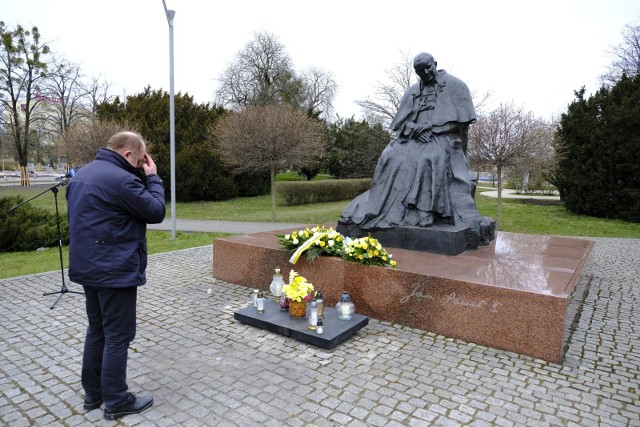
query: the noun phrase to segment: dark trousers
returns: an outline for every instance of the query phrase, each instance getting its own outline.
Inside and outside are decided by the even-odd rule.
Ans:
[[[106,408],[114,408],[126,401],[128,388],[126,378],[128,351],[129,344],[134,339],[136,331],[136,313],[137,287],[121,288],[103,288],[84,286],[88,324],[83,357],[82,372],[82,383],[85,393],[85,399],[92,402],[102,399]]]

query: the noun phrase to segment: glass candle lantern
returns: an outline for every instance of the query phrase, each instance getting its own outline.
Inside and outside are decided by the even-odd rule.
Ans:
[[[318,304],[316,300],[312,300],[310,303],[309,307],[308,320],[308,329],[312,330],[316,330],[317,326],[318,318]]]
[[[282,295],[282,289],[285,284],[280,270],[280,269],[276,267],[274,276],[270,285],[270,291],[273,296],[273,302],[279,302]]]
[[[266,301],[265,295],[261,292],[259,292],[256,298],[256,302],[257,312],[260,313],[264,313],[265,311],[265,299]]]
[[[338,319],[343,320],[351,320],[355,311],[355,306],[351,300],[349,294],[345,291],[343,291],[342,295],[339,301],[335,307],[338,313]]]
[[[280,311],[285,312],[289,310],[289,301],[285,294],[282,294],[280,299],[279,301]]]
[[[317,291],[315,299],[316,299],[318,307],[318,318],[321,319],[324,317],[324,301],[323,296],[321,291]]]

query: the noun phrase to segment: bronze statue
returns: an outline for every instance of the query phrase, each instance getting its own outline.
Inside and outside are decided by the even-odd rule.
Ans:
[[[350,237],[358,237],[370,233],[375,236],[382,230],[384,236],[391,236],[394,230],[405,227],[431,228],[437,226],[440,231],[447,230],[447,226],[468,227],[465,238],[473,240],[464,248],[477,248],[478,244],[488,244],[493,238],[495,225],[494,221],[479,214],[474,201],[475,178],[469,166],[466,156],[469,126],[476,118],[469,90],[465,83],[442,70],[437,70],[437,63],[431,54],[421,53],[414,58],[414,69],[421,80],[407,91],[390,126],[396,137],[383,151],[376,167],[371,188],[353,200],[344,210],[339,220],[338,231]],[[388,239],[386,244],[397,245],[397,239]]]

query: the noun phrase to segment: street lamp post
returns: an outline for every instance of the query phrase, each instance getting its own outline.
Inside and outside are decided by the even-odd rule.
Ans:
[[[174,54],[173,31],[173,21],[175,14],[175,10],[168,10],[165,1],[163,0],[163,5],[167,19],[169,28],[169,45],[170,67],[170,182],[171,204],[171,239],[175,241],[176,235],[176,199],[175,190],[175,119],[174,96]]]

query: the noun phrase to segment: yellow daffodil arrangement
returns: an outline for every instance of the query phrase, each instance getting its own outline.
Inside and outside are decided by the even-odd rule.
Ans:
[[[309,282],[305,277],[301,276],[292,269],[289,274],[289,284],[283,286],[282,291],[289,300],[297,302],[308,301],[315,295],[313,284]]]
[[[355,239],[346,239],[343,247],[344,253],[343,257],[346,259],[355,261],[365,265],[374,265],[386,267],[396,267],[396,261],[392,260],[392,255],[387,252],[378,241],[378,240],[369,236]]]
[[[283,246],[291,251],[292,255],[289,261],[293,264],[297,262],[302,253],[307,252],[307,260],[311,261],[321,255],[340,256],[347,260],[354,261],[366,265],[374,265],[388,267],[396,267],[396,261],[392,260],[392,255],[388,253],[376,239],[369,236],[356,239],[349,239],[331,228],[327,229],[322,224],[314,227],[297,230],[289,234],[282,234],[276,235],[278,242]]]

